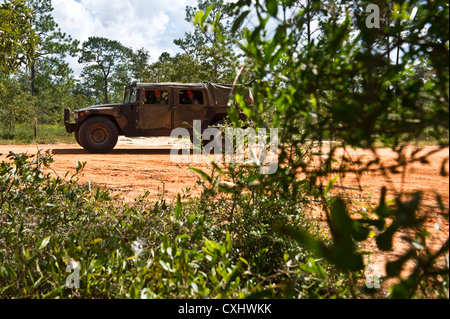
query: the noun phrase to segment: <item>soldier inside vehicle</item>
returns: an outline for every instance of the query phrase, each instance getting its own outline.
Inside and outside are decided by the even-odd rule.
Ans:
[[[203,98],[203,94],[201,90],[182,90],[180,93],[180,104],[204,104]]]
[[[145,97],[144,104],[168,104],[168,93],[167,91],[155,90],[146,90],[145,93]]]

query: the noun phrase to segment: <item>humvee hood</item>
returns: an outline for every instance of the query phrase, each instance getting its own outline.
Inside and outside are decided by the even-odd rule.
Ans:
[[[119,106],[122,104],[99,104],[101,105],[97,105],[91,106],[77,110],[78,111],[86,111],[98,109],[104,109],[108,108],[113,109],[117,106]]]

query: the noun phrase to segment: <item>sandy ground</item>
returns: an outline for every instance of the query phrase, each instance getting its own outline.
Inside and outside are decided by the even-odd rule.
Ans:
[[[0,145],[1,160],[10,152],[36,154],[38,150],[45,151],[49,150],[55,160],[51,167],[62,177],[66,172],[75,173],[77,162],[86,162],[85,168],[79,176],[80,183],[88,183],[107,186],[126,201],[131,202],[148,190],[150,198],[156,198],[164,193],[166,198],[172,198],[185,189],[195,187],[197,174],[191,171],[187,163],[173,163],[170,158],[170,152],[175,140],[168,138],[132,138],[120,137],[115,149],[110,154],[90,154],[77,144],[70,145],[66,144],[46,145]],[[200,167],[207,167],[207,164],[200,164]]]
[[[198,175],[189,169],[189,165],[199,168],[208,169],[209,165],[206,160],[197,163],[193,163],[194,158],[191,154],[191,163],[174,163],[171,159],[171,149],[175,141],[169,138],[138,138],[134,139],[121,137],[116,147],[111,153],[104,155],[90,154],[77,145],[0,145],[0,161],[11,151],[35,154],[39,148],[43,151],[50,150],[54,157],[53,170],[62,177],[67,171],[74,172],[78,161],[86,162],[85,168],[79,177],[82,183],[91,183],[103,185],[110,188],[123,199],[130,202],[148,190],[150,198],[156,198],[162,194],[170,203],[177,194],[189,189],[191,194],[199,194],[200,190],[196,182]],[[443,162],[445,171],[449,172],[449,161],[444,162],[449,156],[449,148],[430,155],[427,164],[417,161],[407,166],[406,174],[393,174],[385,175],[380,172],[365,172],[358,181],[357,174],[347,174],[344,179],[338,180],[333,189],[333,193],[342,192],[353,197],[356,204],[371,206],[377,205],[381,187],[386,186],[389,190],[389,195],[402,194],[407,194],[418,190],[423,191],[424,210],[428,212],[427,222],[432,236],[431,240],[438,247],[448,236],[448,223],[439,218],[436,200],[436,193],[440,194],[447,212],[449,205],[449,178],[440,175]],[[376,149],[382,164],[387,167],[397,164],[397,155],[389,149]],[[366,163],[374,158],[370,151],[352,150],[345,154]],[[372,256],[372,262],[379,265],[378,270],[383,275],[382,264],[395,257],[395,253],[388,255],[379,253]],[[435,151],[432,147],[426,147],[421,151],[413,156],[417,158],[426,153]],[[398,246],[407,244],[399,237],[394,245]],[[414,151],[410,149],[405,153],[408,157]]]

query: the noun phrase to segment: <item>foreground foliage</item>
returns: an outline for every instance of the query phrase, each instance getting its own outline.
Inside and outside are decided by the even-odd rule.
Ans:
[[[51,170],[52,157],[47,154],[29,155],[10,153],[0,167],[0,237],[0,291],[3,298],[257,298],[353,298],[369,296],[357,258],[360,253],[350,237],[362,239],[366,224],[372,223],[381,229],[384,216],[395,214],[399,222],[405,211],[379,206],[379,221],[350,221],[341,207],[344,203],[337,199],[331,201],[331,210],[337,231],[348,231],[341,240],[332,242],[330,234],[307,215],[309,193],[303,188],[303,201],[293,201],[269,196],[260,198],[251,192],[236,192],[219,181],[228,174],[217,167],[210,175],[203,174],[204,179],[198,182],[205,188],[201,197],[189,200],[185,193],[180,194],[175,202],[169,203],[163,198],[153,202],[148,201],[145,194],[129,205],[114,199],[108,189],[90,185],[81,185],[76,178],[86,164],[78,162],[75,175],[59,177]],[[404,260],[426,253],[429,258],[419,266],[420,272],[392,290],[395,296],[404,296],[404,288],[409,296],[413,296],[418,284],[423,284],[430,290],[429,282],[435,282],[431,294],[436,297],[445,297],[448,280],[448,270],[437,268],[434,262],[438,254],[429,255],[426,247],[418,248],[390,265],[390,276],[396,276]],[[234,167],[234,187],[242,187],[248,183],[246,170]],[[389,245],[390,237],[396,231],[394,223],[378,237],[383,245]],[[409,217],[402,226],[408,227],[415,219]],[[282,235],[288,229],[288,238]]]
[[[32,156],[10,153],[8,162],[2,162],[0,170],[1,183],[0,214],[1,231],[0,268],[0,287],[2,296],[8,298],[45,298],[68,297],[97,298],[218,298],[251,296],[262,293],[267,296],[290,297],[294,296],[317,297],[347,296],[351,293],[347,285],[348,277],[327,264],[313,258],[311,254],[277,237],[271,229],[271,221],[262,208],[268,205],[273,209],[282,209],[286,203],[271,203],[261,200],[250,215],[247,209],[235,207],[231,213],[223,202],[200,199],[185,201],[180,195],[176,203],[169,205],[164,199],[151,203],[143,196],[130,205],[115,201],[109,190],[77,183],[77,176],[52,177],[50,166],[52,159],[48,154]],[[292,208],[276,217],[297,226],[304,217]],[[79,270],[79,289],[68,289],[66,281],[74,271],[69,267],[75,260]],[[85,164],[78,162],[77,174]],[[309,228],[315,228],[311,222]]]
[[[448,148],[449,112],[449,5],[444,1],[376,1],[380,26],[370,24],[370,9],[375,3],[364,1],[312,1],[270,0],[261,1],[239,0],[232,5],[235,29],[245,26],[239,46],[245,58],[242,68],[246,73],[236,77],[236,83],[246,83],[250,78],[254,101],[252,105],[247,104],[240,88],[236,88],[235,99],[256,128],[278,127],[280,140],[279,159],[280,166],[276,173],[269,176],[248,171],[247,179],[259,184],[256,196],[278,198],[293,202],[307,190],[321,203],[320,210],[325,214],[332,238],[332,245],[326,245],[300,229],[282,224],[275,227],[279,233],[287,236],[339,268],[348,271],[361,271],[364,267],[364,259],[357,245],[374,236],[377,249],[388,253],[395,250],[394,237],[403,231],[412,235],[404,238],[411,246],[386,265],[387,277],[399,279],[400,283],[390,289],[393,297],[412,297],[419,287],[426,292],[428,279],[448,290],[447,263],[434,269],[436,260],[448,253],[448,234],[436,251],[430,251],[427,244],[428,233],[424,225],[426,217],[421,209],[423,195],[418,188],[410,194],[394,189],[381,189],[379,206],[369,213],[357,212],[362,216],[350,218],[354,214],[344,197],[326,197],[330,181],[349,172],[360,174],[369,171],[378,171],[386,176],[401,173],[406,182],[409,164],[419,161],[426,164],[428,154],[419,156],[420,149],[408,154],[404,147],[424,136],[433,140],[442,149]],[[397,156],[397,164],[384,168],[375,146],[380,142],[390,145]],[[194,22],[202,28],[221,33],[216,22],[206,22],[209,10],[197,12]],[[367,163],[349,155],[349,148],[364,148],[373,154],[373,159]],[[442,202],[440,197],[436,195],[436,204],[431,213],[448,219],[448,209]],[[410,276],[399,278],[403,268],[411,260],[415,266]],[[230,112],[230,119],[234,126],[240,126],[237,109]],[[395,199],[388,205],[385,201],[387,192],[394,193]],[[441,175],[445,176],[448,158],[441,163]],[[314,165],[314,154],[320,157],[320,165]],[[336,159],[337,150],[344,150],[340,160]]]

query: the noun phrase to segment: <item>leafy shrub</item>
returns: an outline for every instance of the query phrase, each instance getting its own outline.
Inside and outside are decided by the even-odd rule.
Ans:
[[[424,224],[426,214],[421,211],[421,193],[417,192],[407,201],[401,191],[393,203],[385,203],[385,191],[380,192],[380,205],[362,218],[353,218],[344,193],[337,197],[328,197],[329,182],[336,175],[351,172],[361,174],[377,166],[382,173],[389,171],[393,174],[406,171],[409,163],[419,160],[414,155],[407,157],[404,152],[405,145],[423,138],[431,139],[441,150],[448,147],[449,112],[448,13],[449,5],[444,1],[425,2],[409,1],[398,3],[378,4],[383,13],[383,28],[373,28],[367,25],[365,11],[366,2],[309,2],[300,5],[295,1],[263,1],[239,0],[232,5],[231,10],[235,17],[233,30],[237,30],[244,24],[253,26],[244,29],[242,41],[237,44],[245,58],[245,67],[250,79],[235,79],[240,83],[250,80],[255,102],[251,105],[245,102],[243,88],[236,87],[235,99],[240,108],[257,127],[277,127],[280,133],[279,170],[268,177],[248,170],[244,174],[251,183],[259,185],[255,196],[265,200],[275,194],[290,205],[303,200],[305,194],[320,203],[319,210],[324,213],[331,236],[329,244],[317,238],[298,226],[293,227],[282,220],[275,227],[276,231],[295,240],[303,248],[307,248],[318,258],[322,258],[343,271],[358,272],[364,270],[363,255],[358,245],[374,235],[378,249],[385,251],[393,251],[392,239],[404,229],[414,236],[405,238],[412,246],[386,267],[387,277],[399,279],[400,283],[391,287],[390,295],[396,298],[424,295],[430,286],[434,287],[432,295],[448,298],[448,262],[444,259],[448,251],[448,238],[433,252],[427,244],[429,237]],[[366,164],[345,155],[338,161],[335,154],[338,149],[346,151],[350,147],[371,150],[375,158]],[[382,166],[374,148],[379,143],[390,146],[398,156],[398,163],[388,168]],[[203,29],[210,28],[220,33],[217,23],[205,23],[209,10],[197,12],[194,22]],[[438,209],[431,212],[448,221],[448,211],[437,196]],[[406,261],[414,261],[413,271],[406,279],[399,276]],[[229,115],[234,126],[239,126],[236,109],[232,108]],[[263,215],[275,218],[270,211],[273,200]],[[313,155],[320,155],[327,159],[314,162]],[[391,52],[395,48],[397,52],[397,60],[392,59]],[[317,29],[312,31],[313,21],[319,22]],[[426,25],[430,26],[426,33],[419,32]],[[441,173],[446,176],[444,160]],[[252,191],[249,182],[245,190]],[[419,159],[426,163],[427,157]]]
[[[15,135],[13,131],[7,130],[3,130],[0,135],[1,140],[2,139],[9,140],[14,139]]]
[[[316,259],[307,252],[280,238],[271,229],[272,217],[263,214],[270,203],[261,201],[250,204],[255,213],[248,214],[248,195],[233,199],[236,205],[232,212],[226,203],[206,197],[188,200],[179,194],[176,203],[169,205],[163,198],[151,203],[144,194],[131,205],[115,200],[108,189],[90,185],[81,185],[76,178],[86,164],[78,162],[75,175],[56,176],[51,169],[52,157],[48,154],[29,155],[10,153],[0,167],[0,218],[2,239],[0,253],[0,287],[3,298],[233,298],[249,296],[318,297],[345,296],[351,293],[346,285],[348,277]],[[290,218],[294,208],[283,214],[283,203],[279,203],[279,218],[297,226],[300,221]],[[80,287],[68,289],[68,279],[74,280],[74,269],[68,266],[77,264]],[[334,281],[335,277],[341,278],[338,289]]]

